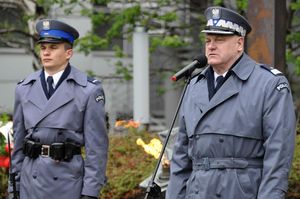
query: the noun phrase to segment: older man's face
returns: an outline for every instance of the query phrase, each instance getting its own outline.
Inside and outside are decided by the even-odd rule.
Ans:
[[[240,36],[234,35],[226,35],[210,34],[206,34],[205,47],[205,53],[209,62],[207,63],[214,67],[218,68],[229,69],[231,66],[241,54],[243,52],[244,48],[244,38]]]

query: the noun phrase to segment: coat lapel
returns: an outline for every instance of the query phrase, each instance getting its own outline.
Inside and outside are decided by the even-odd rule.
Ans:
[[[233,96],[238,94],[240,90],[242,82],[240,81],[235,81],[233,78],[233,76],[230,76],[224,83],[221,87],[212,98],[210,102],[211,103],[208,103],[207,109],[204,111],[203,115],[207,112],[214,108],[220,104],[227,100]]]
[[[198,125],[205,116],[206,114],[219,105],[228,100],[239,93],[242,86],[243,82],[247,80],[252,72],[256,63],[251,60],[245,53],[242,58],[236,66],[232,69],[234,73],[229,77],[215,94],[210,101],[204,104],[202,111],[203,111],[199,118],[197,123],[195,124],[194,133]],[[205,84],[203,83],[201,89],[199,92],[203,91],[203,93],[196,97],[202,97],[200,98],[196,98],[195,97],[196,101],[200,99],[204,102],[208,99],[207,82],[206,80]],[[204,85],[206,86],[205,88],[203,85]],[[206,89],[206,91],[203,90]]]
[[[46,97],[44,94],[43,96],[45,99],[43,107],[43,110],[38,120],[37,122],[36,120],[35,126],[50,114],[54,112],[74,99],[75,95],[75,88],[77,85],[85,87],[87,84],[87,75],[81,72],[77,69],[71,66],[71,70],[69,75],[68,76],[60,85],[56,90],[49,100],[47,101]],[[42,92],[43,94],[43,90],[41,86],[39,93],[40,96],[41,94]]]
[[[32,84],[31,88],[28,93],[28,100],[39,109],[42,110],[44,109],[47,102],[48,101],[44,93],[40,79],[41,78],[36,78],[36,81]]]
[[[67,82],[68,81],[64,81],[57,89],[48,101],[40,118],[41,121],[43,119],[51,113],[58,109],[69,102],[74,99],[74,86],[70,86],[73,85]]]

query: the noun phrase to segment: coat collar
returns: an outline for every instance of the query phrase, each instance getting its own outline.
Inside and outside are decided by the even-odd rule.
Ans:
[[[239,79],[244,81],[248,79],[254,68],[254,66],[257,64],[245,53],[244,52],[241,58],[235,65],[232,69],[231,69],[234,73]],[[208,65],[197,77],[193,82],[194,84],[198,82],[199,80],[203,78],[207,78],[207,73],[209,69],[212,66]]]
[[[88,82],[87,77],[87,75],[76,68],[71,66],[71,71],[69,75],[66,79],[68,82],[68,80],[72,80],[76,82],[77,84],[85,87],[85,85],[86,87]]]
[[[71,70],[70,73],[66,79],[69,80],[73,80],[78,84],[82,86],[87,86],[87,75],[83,73],[75,67],[71,66]],[[24,85],[28,84],[37,80],[40,78],[40,74],[42,71],[43,70],[39,70],[29,75],[22,83]]]

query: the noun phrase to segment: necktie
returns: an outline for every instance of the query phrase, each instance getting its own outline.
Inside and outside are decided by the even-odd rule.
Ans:
[[[218,90],[221,86],[224,80],[224,77],[221,75],[216,78],[216,83],[215,90]]]
[[[52,76],[48,76],[47,78],[48,90],[48,97],[50,98],[54,92],[53,83],[53,77]]]

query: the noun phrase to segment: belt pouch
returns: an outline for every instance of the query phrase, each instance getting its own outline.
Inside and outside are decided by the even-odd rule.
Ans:
[[[59,160],[59,161],[64,159],[65,153],[64,147],[64,143],[53,143],[52,145],[51,143],[50,150],[50,157],[55,160]]]
[[[41,152],[41,144],[36,142],[34,142],[30,140],[26,140],[24,144],[24,147],[23,152],[25,152],[24,154],[28,156],[29,157],[34,159],[38,157]]]
[[[75,148],[74,144],[70,143],[71,142],[66,142],[65,145],[65,155],[64,159],[67,161],[71,160],[73,157],[73,150],[75,150]]]

